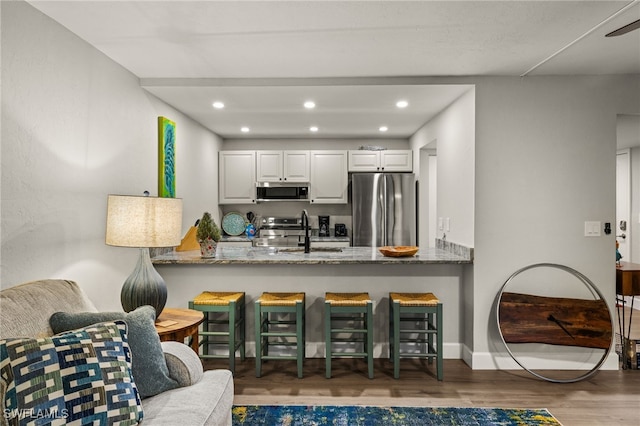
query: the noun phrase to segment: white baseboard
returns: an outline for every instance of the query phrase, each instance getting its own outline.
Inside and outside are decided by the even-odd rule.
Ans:
[[[444,345],[443,351],[444,359],[461,359],[474,370],[520,370],[522,369],[507,353],[475,352],[471,351],[467,346],[460,343],[448,343]],[[325,342],[306,342],[306,358],[325,358]],[[609,354],[606,360],[600,368],[602,370],[618,370],[619,366],[618,355],[614,352]],[[374,345],[374,358],[388,358],[388,344],[379,343]],[[255,357],[255,342],[246,342],[246,357]],[[559,363],[550,369],[555,369],[574,368],[573,364]],[[550,368],[546,360],[544,364],[533,368]]]
[[[521,370],[522,368],[507,354],[499,354],[487,352],[473,352],[470,356],[469,361],[465,360],[474,370]],[[603,370],[619,370],[619,364],[618,355],[615,353],[610,353],[600,369]],[[551,367],[545,360],[545,364],[539,365],[532,364],[532,368],[549,369],[569,369],[574,368],[581,369],[577,367],[570,363],[558,363]]]

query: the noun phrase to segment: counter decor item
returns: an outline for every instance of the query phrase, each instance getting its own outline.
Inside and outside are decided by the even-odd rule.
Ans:
[[[188,251],[199,250],[200,247],[196,236],[197,230],[197,226],[199,223],[198,219],[193,226],[191,226],[185,235],[182,239],[180,245],[175,248],[175,251]]]
[[[149,248],[166,247],[174,247],[179,245],[181,241],[182,211],[182,199],[161,197],[108,195],[107,220],[105,241],[107,245],[123,247],[136,247],[140,249],[139,258],[135,269],[123,284],[121,292],[121,303],[125,312],[130,312],[143,305],[152,305],[156,311],[156,316],[160,315],[165,305],[167,297],[167,289],[164,280],[154,268],[150,258]]]
[[[420,247],[414,246],[385,246],[379,248],[380,253],[387,257],[407,257],[414,256],[418,251]]]
[[[231,236],[238,236],[245,233],[246,228],[246,224],[247,224],[243,215],[239,213],[235,212],[231,212],[224,215],[221,223],[223,231],[227,234]]]
[[[330,236],[329,226],[330,224],[330,216],[324,215],[320,215],[322,216],[318,216],[319,222],[319,231],[318,235],[321,237],[326,237]]]
[[[334,235],[337,237],[347,236],[347,229],[345,224],[343,223],[336,223],[334,227]]]
[[[204,258],[213,258],[216,256],[217,244],[221,238],[220,230],[211,216],[209,212],[205,212],[198,224],[196,235],[200,245],[201,257]]]
[[[248,223],[250,224],[247,224],[245,231],[246,236],[251,240],[252,239],[256,236],[257,231],[255,227],[252,223]]]
[[[521,268],[509,277],[498,294],[496,315],[498,331],[508,353],[517,364],[536,377],[553,383],[570,383],[585,379],[594,375],[608,357],[614,336],[612,318],[606,301],[594,283],[581,273],[567,266],[549,263],[540,263]]]

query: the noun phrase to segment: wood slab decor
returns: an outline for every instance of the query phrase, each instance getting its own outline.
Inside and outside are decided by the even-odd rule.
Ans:
[[[503,292],[499,302],[499,324],[505,343],[541,343],[555,345],[587,347],[609,350],[612,338],[611,318],[605,301],[601,299],[595,300],[568,298],[549,297],[526,294]]]

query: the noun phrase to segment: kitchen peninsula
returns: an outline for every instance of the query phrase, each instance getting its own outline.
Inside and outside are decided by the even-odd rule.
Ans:
[[[216,259],[202,259],[198,251],[166,253],[152,257],[152,261],[168,286],[168,307],[186,307],[191,299],[203,291],[245,291],[247,303],[246,321],[247,354],[254,357],[253,302],[264,292],[306,292],[306,341],[307,357],[324,357],[323,317],[325,292],[368,292],[374,301],[374,357],[386,357],[388,353],[388,291],[407,292],[433,292],[444,303],[444,358],[463,358],[464,333],[471,318],[471,308],[467,306],[465,294],[472,291],[473,265],[473,249],[444,241],[438,241],[437,247],[421,249],[413,257],[384,257],[375,247],[342,247],[340,251],[313,247],[311,253],[282,249],[250,247],[219,247]]]
[[[260,264],[331,264],[335,265],[348,264],[463,264],[472,262],[470,254],[459,254],[436,248],[428,248],[419,250],[414,256],[402,257],[384,257],[377,248],[366,247],[320,248],[312,248],[310,253],[304,253],[303,248],[251,247],[218,247],[216,258],[202,258],[199,251],[173,252],[154,257],[152,262],[156,265],[179,264]]]

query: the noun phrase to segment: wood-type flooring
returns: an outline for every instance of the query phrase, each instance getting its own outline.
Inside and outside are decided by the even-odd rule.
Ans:
[[[402,361],[400,380],[393,379],[393,368],[387,359],[376,359],[374,380],[367,378],[365,361],[357,359],[339,359],[333,361],[333,378],[325,379],[324,358],[305,359],[304,376],[301,380],[296,377],[295,361],[269,361],[263,367],[262,378],[255,378],[255,360],[249,357],[243,362],[237,359],[234,403],[239,405],[266,404],[417,406],[444,407],[546,408],[564,425],[640,425],[640,370],[600,371],[586,380],[568,384],[556,384],[543,381],[522,371],[473,370],[461,360],[444,360],[444,381],[437,382],[432,365],[424,370],[420,360],[406,359]],[[217,359],[205,361],[205,368],[226,368],[226,362]]]
[[[427,366],[419,359],[402,359],[400,380],[393,379],[393,368],[388,359],[375,359],[374,380],[367,379],[365,360],[355,359],[337,359],[333,361],[333,378],[325,379],[325,361],[322,357],[305,359],[303,379],[296,378],[296,361],[270,361],[264,364],[262,378],[255,378],[255,360],[249,357],[243,362],[237,358],[236,365],[234,403],[239,405],[266,404],[418,406],[446,407],[547,408],[564,426],[613,425],[640,425],[640,370],[603,370],[583,381],[566,384],[550,383],[537,378],[522,370],[473,370],[460,359],[444,359],[444,381],[438,382],[435,377],[434,365]],[[205,369],[227,368],[227,361],[219,359],[204,361]],[[634,311],[632,339],[640,328],[640,311]]]

